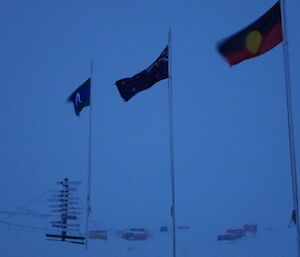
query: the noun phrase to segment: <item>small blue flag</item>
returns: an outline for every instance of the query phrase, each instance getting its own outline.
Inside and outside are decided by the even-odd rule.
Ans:
[[[69,96],[68,101],[73,102],[76,115],[79,116],[80,113],[83,108],[90,105],[90,90],[91,80],[90,78],[87,80],[81,85]]]

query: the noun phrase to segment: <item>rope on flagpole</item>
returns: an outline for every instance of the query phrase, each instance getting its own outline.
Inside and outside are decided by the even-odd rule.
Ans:
[[[297,234],[296,241],[297,239],[298,256],[300,257],[300,241],[299,216],[298,199],[297,176],[296,160],[295,141],[294,134],[293,115],[292,102],[291,89],[290,68],[289,57],[288,36],[287,23],[286,18],[286,14],[285,1],[281,0],[281,5],[283,29],[283,57],[284,65],[285,83],[286,97],[287,111],[288,125],[289,141],[289,145],[291,168],[292,185],[293,197],[293,213],[295,213],[294,217],[295,221],[295,225],[297,230]]]
[[[86,218],[86,222],[85,241],[85,247],[87,251],[88,245],[88,228],[89,218],[91,211],[91,179],[92,159],[92,85],[93,65],[93,60],[91,60],[90,69],[90,102],[89,121],[89,137],[88,156],[88,165],[87,184],[87,201]]]
[[[169,139],[170,145],[170,159],[171,181],[172,199],[171,214],[172,218],[173,236],[172,240],[173,244],[173,257],[176,257],[176,226],[175,205],[175,182],[174,161],[174,152],[173,133],[174,129],[173,128],[173,102],[172,81],[172,41],[171,43],[172,35],[172,31],[170,27],[169,31],[168,44],[168,88],[169,110],[169,133],[170,141]]]

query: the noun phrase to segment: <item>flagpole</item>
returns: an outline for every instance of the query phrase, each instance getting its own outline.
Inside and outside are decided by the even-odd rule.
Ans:
[[[300,240],[299,217],[298,198],[297,177],[296,158],[295,141],[294,136],[293,113],[292,102],[291,89],[290,68],[289,57],[288,36],[287,23],[286,18],[286,14],[285,1],[281,0],[281,5],[283,30],[283,54],[285,81],[286,98],[287,110],[288,123],[289,141],[289,145],[291,168],[292,185],[293,197],[293,205],[294,211],[296,215],[295,215],[296,237],[297,242],[298,256],[300,257]]]
[[[173,250],[173,257],[176,257],[176,226],[175,205],[175,182],[174,161],[174,152],[173,133],[174,129],[173,128],[173,102],[172,81],[172,31],[170,27],[169,31],[168,42],[168,74],[169,72],[168,81],[168,88],[169,110],[169,132],[170,154],[170,162],[171,180],[172,202],[171,211],[172,221],[173,235],[172,239],[173,245],[172,252]]]
[[[86,222],[85,241],[85,248],[87,251],[88,245],[88,228],[89,218],[91,211],[91,178],[92,158],[92,106],[93,108],[92,101],[92,85],[93,65],[93,60],[91,60],[90,67],[90,99],[89,118],[89,131],[88,160],[88,165],[87,184],[87,199],[86,218]]]

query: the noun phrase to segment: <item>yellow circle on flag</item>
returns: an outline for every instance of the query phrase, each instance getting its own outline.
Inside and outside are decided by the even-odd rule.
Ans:
[[[246,36],[246,43],[245,41],[246,47],[250,53],[255,54],[259,49],[261,45],[262,41],[262,36],[260,32],[256,30],[251,32]]]

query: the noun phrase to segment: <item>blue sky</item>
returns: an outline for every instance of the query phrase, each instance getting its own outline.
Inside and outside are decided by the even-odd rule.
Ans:
[[[276,3],[270,0],[239,1],[235,0],[221,1],[135,1],[91,1],[69,1],[3,0],[0,12],[1,51],[0,68],[1,101],[0,136],[2,144],[1,151],[0,210],[15,210],[47,190],[55,188],[55,182],[65,177],[83,182],[80,193],[84,203],[86,190],[89,111],[86,107],[78,118],[74,113],[72,105],[66,102],[67,97],[90,75],[90,60],[94,61],[92,92],[93,109],[92,160],[92,228],[119,229],[140,226],[152,228],[171,224],[170,210],[171,196],[169,163],[168,106],[167,80],[163,80],[150,89],[137,95],[127,103],[122,100],[114,84],[116,80],[136,74],[151,64],[167,44],[169,26],[173,32],[173,77],[175,172],[177,224],[192,226],[190,234],[178,235],[178,255],[216,257],[223,253],[232,256],[296,256],[295,229],[287,229],[292,207],[292,202],[282,44],[261,56],[230,68],[216,50],[216,45],[219,41],[245,27]],[[137,255],[134,251],[128,252],[119,241],[92,242],[87,253],[81,246],[67,245],[45,241],[44,231],[34,231],[0,224],[1,249],[0,257],[39,256],[97,256],[105,247],[106,255],[112,257]],[[296,89],[300,83],[299,20],[300,1],[292,0],[287,2],[293,107],[297,156],[299,162],[300,91]],[[259,235],[248,244],[246,240],[236,245],[218,244],[215,237],[230,227],[238,227],[246,223],[258,223]],[[144,246],[154,256],[171,256],[171,239],[158,240],[153,236],[153,245]],[[6,220],[16,224],[36,224],[40,227],[51,227],[47,220],[16,216]],[[46,195],[27,207],[39,213],[49,213]]]

